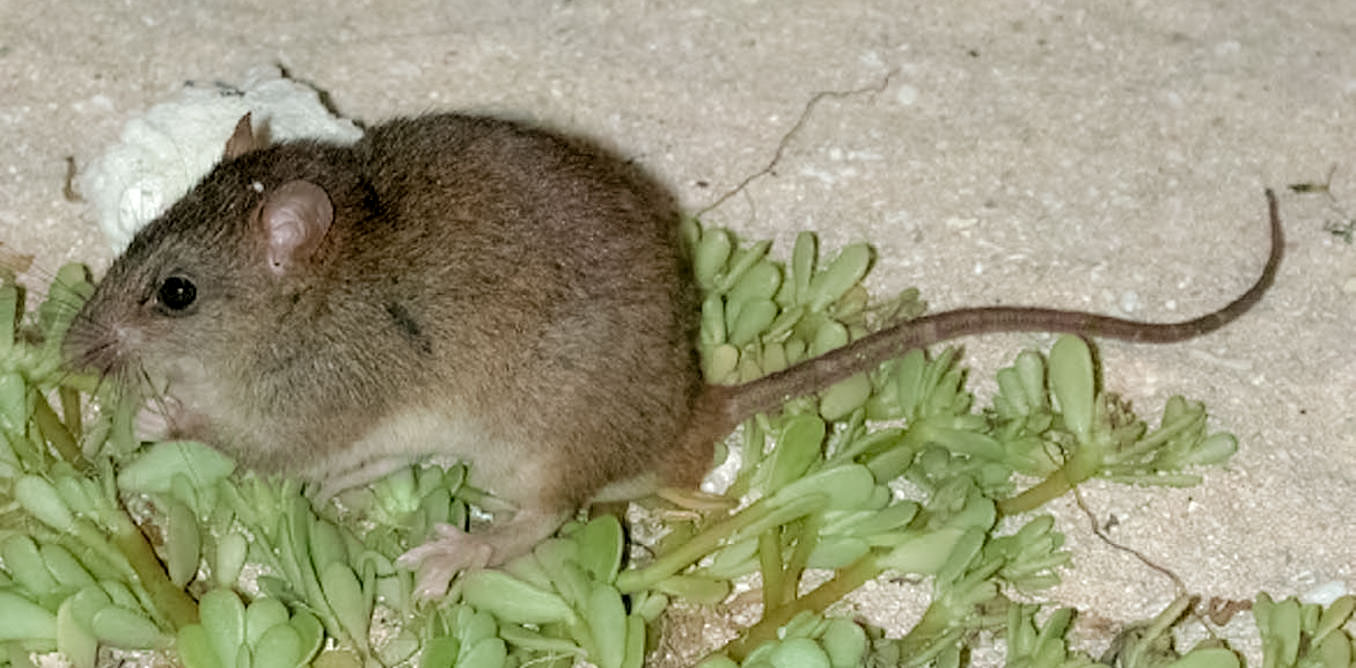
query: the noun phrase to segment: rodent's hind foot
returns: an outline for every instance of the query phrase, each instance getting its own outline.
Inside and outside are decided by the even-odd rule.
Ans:
[[[453,525],[441,524],[435,526],[435,537],[401,555],[396,564],[416,572],[414,594],[421,600],[436,600],[445,595],[452,579],[460,572],[487,567],[494,553],[494,547],[482,535],[472,535]]]
[[[415,594],[427,601],[444,596],[452,579],[459,572],[498,565],[529,551],[539,542],[553,533],[572,512],[568,509],[547,510],[535,507],[522,508],[509,520],[496,523],[490,530],[480,533],[470,534],[456,526],[444,524],[435,526],[434,535],[423,544],[408,551],[397,560],[397,565],[416,572]]]

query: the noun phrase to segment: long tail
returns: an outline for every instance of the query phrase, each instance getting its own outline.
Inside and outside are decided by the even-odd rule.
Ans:
[[[1190,320],[1174,323],[1150,323],[1094,314],[1053,309],[1012,306],[965,308],[928,315],[870,334],[844,347],[739,386],[719,388],[718,393],[726,400],[725,413],[731,427],[758,413],[775,409],[807,388],[822,388],[900,356],[908,351],[962,336],[999,332],[1050,331],[1147,343],[1167,343],[1185,340],[1211,332],[1236,319],[1257,303],[1273,282],[1283,254],[1284,239],[1275,194],[1268,188],[1265,192],[1269,207],[1270,254],[1260,276],[1248,290],[1223,308]]]

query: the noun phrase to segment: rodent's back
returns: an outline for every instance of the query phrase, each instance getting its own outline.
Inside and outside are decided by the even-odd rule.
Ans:
[[[682,430],[701,382],[695,349],[697,304],[678,238],[678,213],[665,190],[609,153],[590,144],[499,120],[453,115],[393,120],[371,129],[354,150],[374,195],[377,217],[355,222],[354,237],[378,235],[384,243],[358,244],[351,265],[386,283],[393,300],[403,293],[412,297],[400,303],[408,320],[428,341],[438,361],[431,382],[443,384],[509,440],[551,438],[563,465],[581,468],[568,477],[595,486],[653,470]],[[398,275],[405,286],[388,285]]]

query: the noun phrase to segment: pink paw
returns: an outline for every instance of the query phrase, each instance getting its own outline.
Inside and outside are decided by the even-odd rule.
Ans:
[[[445,595],[452,579],[458,572],[486,567],[493,554],[493,548],[485,539],[469,534],[454,525],[440,524],[435,527],[436,537],[430,539],[420,546],[411,549],[398,558],[397,565],[416,571],[415,592],[417,597],[427,600],[437,599]]]

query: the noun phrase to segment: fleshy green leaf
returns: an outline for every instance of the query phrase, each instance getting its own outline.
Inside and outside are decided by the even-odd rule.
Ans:
[[[25,589],[40,596],[54,591],[57,587],[57,581],[46,567],[37,545],[28,535],[14,534],[0,543],[0,557],[5,567]],[[0,619],[6,618],[3,614]]]
[[[186,668],[227,668],[216,654],[207,631],[201,624],[193,624],[183,627],[177,634],[175,646],[176,652]]]
[[[733,245],[729,232],[722,229],[707,229],[703,231],[701,240],[693,256],[693,273],[699,285],[705,288],[713,287],[728,261]]]
[[[487,611],[505,621],[516,623],[531,623],[540,624],[562,622],[571,622],[574,618],[574,613],[561,597],[551,592],[541,590],[500,571],[490,570],[480,570],[466,574],[463,586],[463,597],[469,603],[479,609]]]
[[[57,648],[71,664],[75,668],[93,668],[97,656],[98,642],[91,631],[77,619],[76,605],[72,597],[62,603],[57,612],[56,625],[56,638]]]
[[[594,645],[598,654],[589,658],[601,668],[620,668],[625,657],[627,643],[626,634],[628,627],[626,621],[626,614],[620,594],[615,588],[600,584],[595,586],[586,606],[586,617],[593,636]]]
[[[868,244],[854,244],[843,249],[835,259],[831,261],[824,271],[817,274],[811,279],[808,291],[808,303],[812,311],[819,311],[836,301],[866,274],[871,258],[871,250]]]
[[[0,590],[0,618],[7,621],[0,625],[0,640],[34,640],[55,641],[57,637],[57,617],[46,609],[14,593]]]
[[[596,580],[609,583],[614,580],[621,565],[624,543],[621,525],[614,515],[604,515],[592,520],[572,536],[578,547],[578,563]]]
[[[800,414],[789,418],[783,427],[767,464],[770,471],[770,479],[768,483],[768,492],[775,492],[791,482],[803,476],[813,463],[820,458],[826,430],[825,422],[814,415]]]
[[[235,470],[235,465],[233,461],[204,444],[191,441],[167,441],[153,444],[131,463],[122,469],[118,476],[118,487],[131,492],[164,494],[170,491],[174,476],[182,474],[188,477],[195,487],[204,488],[212,486]]]
[[[770,664],[775,668],[832,668],[832,663],[827,653],[813,640],[806,638],[792,638],[778,644],[768,657]]]
[[[1233,651],[1223,648],[1206,648],[1192,651],[1181,658],[1169,664],[1167,668],[1239,668],[1241,664],[1238,657]]]
[[[238,653],[246,641],[246,609],[235,593],[227,589],[215,589],[203,595],[199,605],[201,620],[213,652],[224,666],[236,666]]]
[[[201,538],[197,519],[189,507],[180,502],[174,501],[169,504],[167,535],[166,539],[167,567],[171,582],[180,587],[184,587],[197,573],[201,555]]]
[[[300,633],[290,625],[280,624],[271,628],[254,644],[253,668],[294,668],[302,662],[303,643]]]
[[[36,475],[25,475],[14,484],[14,497],[23,508],[32,515],[55,530],[62,533],[72,533],[74,529],[74,518],[57,491],[50,482]]]
[[[114,605],[105,608],[94,614],[91,620],[91,630],[101,643],[125,649],[153,649],[169,645],[169,638],[162,634],[156,625],[142,614],[120,606]]]
[[[1090,352],[1085,342],[1077,336],[1065,335],[1057,339],[1049,355],[1051,389],[1058,400],[1065,423],[1080,442],[1086,443],[1090,441],[1095,399],[1094,371]]]
[[[352,569],[345,562],[333,561],[326,566],[321,574],[321,585],[325,596],[344,630],[352,640],[364,645],[367,639],[370,613],[363,591]]]

